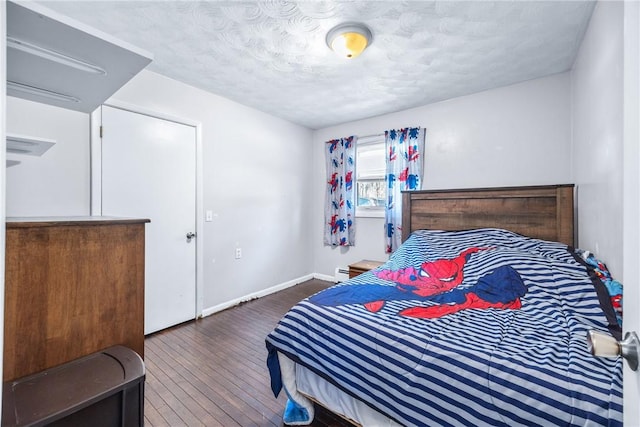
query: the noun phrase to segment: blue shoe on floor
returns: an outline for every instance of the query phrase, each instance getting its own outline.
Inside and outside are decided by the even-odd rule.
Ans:
[[[283,417],[283,421],[285,425],[309,425],[312,420],[307,409],[306,409],[299,405],[289,398],[285,408]]]

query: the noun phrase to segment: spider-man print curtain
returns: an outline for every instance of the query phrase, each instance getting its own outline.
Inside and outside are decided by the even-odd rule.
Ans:
[[[355,201],[354,197],[355,191],[354,185],[355,147],[357,137],[351,137],[332,140],[325,143],[325,151],[327,179],[325,210],[324,244],[334,246],[353,246],[355,242]]]
[[[396,250],[401,244],[402,232],[402,211],[402,200],[401,191],[420,190],[423,173],[423,158],[425,135],[425,130],[418,127],[385,131],[385,142],[387,155],[386,162],[386,169],[387,197],[385,215],[386,253],[390,253]]]

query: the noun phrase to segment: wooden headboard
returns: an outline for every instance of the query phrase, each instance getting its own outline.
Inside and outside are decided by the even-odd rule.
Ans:
[[[448,190],[431,190],[403,192],[402,240],[406,240],[413,231],[421,229],[432,229],[453,231],[480,228],[501,228],[534,238],[557,241],[574,246],[574,205],[573,200],[574,184],[562,185]]]

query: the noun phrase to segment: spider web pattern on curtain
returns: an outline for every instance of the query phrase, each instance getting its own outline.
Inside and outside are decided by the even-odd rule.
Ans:
[[[350,137],[332,140],[325,143],[325,152],[327,179],[325,210],[324,244],[334,246],[353,246],[355,242],[355,196],[354,182],[355,154],[355,144],[358,137],[350,136]]]
[[[385,215],[386,252],[391,253],[400,246],[402,235],[402,200],[401,191],[419,190],[422,184],[423,170],[423,156],[425,136],[425,128],[416,127],[385,131],[385,145],[387,154],[386,163],[386,169],[387,197]]]

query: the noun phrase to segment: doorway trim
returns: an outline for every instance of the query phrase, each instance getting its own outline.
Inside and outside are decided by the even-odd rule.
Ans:
[[[143,107],[133,104],[116,100],[109,100],[101,105],[118,109],[194,127],[196,132],[196,204],[195,208],[196,216],[196,279],[196,308],[195,319],[201,318],[203,310],[203,291],[204,285],[203,274],[204,234],[203,193],[202,123],[194,120],[165,113]],[[91,113],[90,118],[90,214],[100,216],[102,212],[101,200],[102,196],[102,167],[100,127],[102,122],[101,115],[101,106]]]

